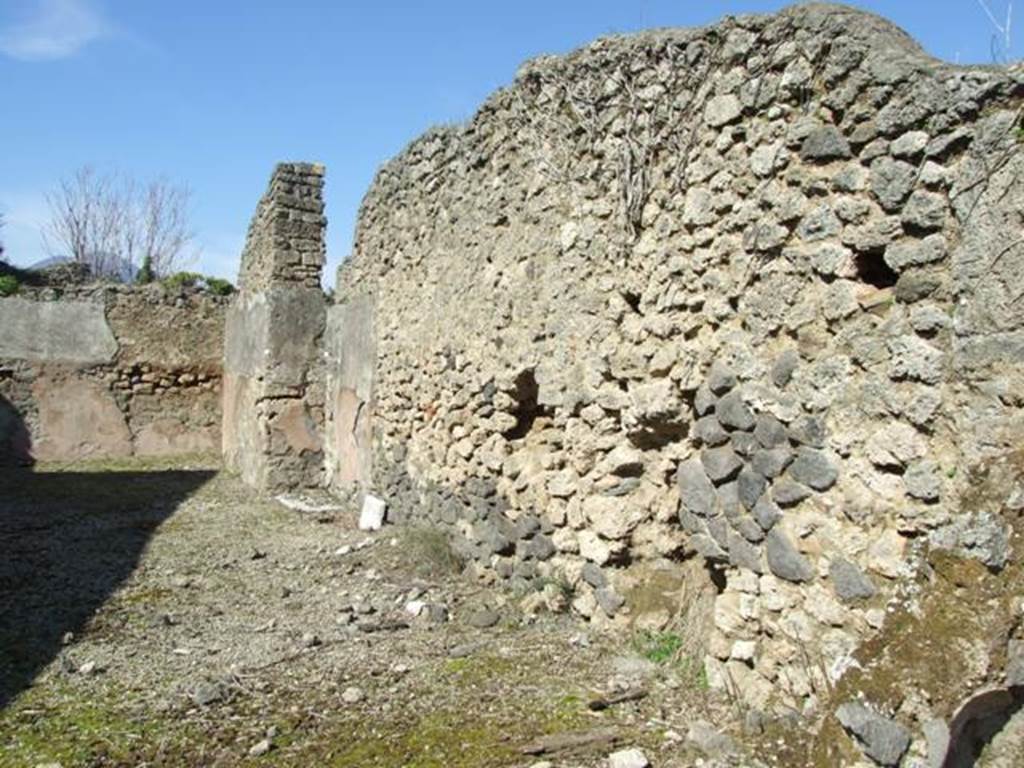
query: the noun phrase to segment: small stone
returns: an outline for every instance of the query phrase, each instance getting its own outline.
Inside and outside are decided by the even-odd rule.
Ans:
[[[788,435],[785,427],[776,417],[768,413],[758,413],[755,419],[754,436],[759,444],[766,449],[774,448],[788,444]]]
[[[727,429],[732,430],[748,431],[753,429],[755,425],[755,417],[737,390],[727,394],[720,399],[716,407],[716,416],[720,424]]]
[[[876,589],[868,576],[854,564],[842,558],[832,560],[830,567],[830,574],[837,597],[844,602],[851,602],[872,597],[876,593]]]
[[[842,224],[831,207],[827,205],[819,205],[804,216],[799,223],[796,230],[799,237],[808,244],[837,236],[842,228]]]
[[[747,510],[752,510],[766,489],[766,481],[764,476],[749,467],[744,467],[740,472],[737,478],[737,494],[739,500]]]
[[[1009,559],[1011,527],[997,516],[986,512],[957,517],[953,522],[934,531],[929,535],[929,542],[933,547],[952,551],[962,556],[978,560],[991,569],[998,571],[1005,567]]]
[[[809,488],[788,478],[783,478],[773,483],[771,491],[771,495],[774,502],[781,506],[792,506],[809,497],[812,492]]]
[[[901,272],[909,267],[922,266],[940,261],[946,257],[948,250],[947,240],[942,234],[934,233],[921,239],[903,239],[890,244],[885,248],[884,261],[889,267],[897,272]]]
[[[802,159],[814,162],[827,162],[833,160],[850,158],[852,154],[847,140],[834,125],[825,125],[814,129],[804,139],[800,149],[800,155]]]
[[[784,167],[784,151],[780,143],[759,146],[751,153],[749,161],[752,172],[762,178],[770,176],[773,170],[781,166]]]
[[[583,565],[581,572],[581,576],[585,582],[595,588],[601,588],[607,586],[607,579],[601,568],[593,563],[588,562]]]
[[[484,629],[492,627],[498,623],[500,619],[500,615],[495,611],[488,609],[480,609],[470,614],[466,619],[466,623],[475,628],[480,629]]]
[[[942,379],[945,362],[945,355],[941,349],[914,335],[907,335],[889,339],[888,346],[891,356],[890,365],[890,377],[896,380],[910,380],[930,384],[936,384]]]
[[[680,492],[681,503],[692,514],[703,517],[708,517],[714,512],[717,499],[714,487],[703,467],[702,461],[696,459],[691,459],[682,463],[677,472],[677,482]]]
[[[890,149],[892,155],[899,158],[912,159],[920,155],[924,150],[928,143],[930,137],[925,131],[908,131],[892,142]]]
[[[697,419],[694,423],[693,430],[693,434],[696,439],[709,446],[717,446],[726,443],[729,439],[729,435],[722,426],[714,415],[710,415]]]
[[[873,161],[870,168],[871,174],[871,188],[882,207],[889,212],[898,209],[913,187],[916,179],[917,172],[915,167],[905,162],[887,157],[881,157]]]
[[[304,633],[301,638],[301,646],[304,648],[311,648],[320,645],[321,641],[317,635],[313,633]]]
[[[760,549],[735,531],[730,531],[727,538],[727,551],[730,564],[738,568],[744,568],[760,575],[764,570],[762,563]]]
[[[732,521],[735,530],[748,541],[752,543],[758,543],[764,539],[764,530],[754,518],[744,515]]]
[[[737,383],[737,378],[733,370],[723,363],[719,362],[715,362],[709,371],[706,383],[709,391],[715,395],[720,396],[724,394],[735,387]]]
[[[793,424],[790,428],[789,434],[790,438],[799,444],[816,448],[824,448],[827,437],[827,429],[823,420],[816,416],[806,416]]]
[[[260,757],[269,753],[273,747],[270,739],[264,739],[255,743],[248,751],[249,757]]]
[[[924,456],[927,448],[926,441],[914,427],[901,422],[895,422],[887,425],[870,436],[864,445],[868,459],[873,465],[883,468],[903,468],[911,462]]]
[[[608,759],[608,768],[649,768],[650,763],[644,753],[638,749],[628,749],[615,752],[610,755]]]
[[[448,609],[445,605],[438,603],[428,603],[421,615],[425,617],[428,622],[434,624],[442,624],[448,621],[449,615]]]
[[[701,462],[707,475],[714,483],[723,483],[736,477],[743,465],[736,453],[728,445],[718,448],[705,449],[701,454]]]
[[[717,758],[729,757],[737,752],[737,745],[730,737],[721,733],[708,722],[703,720],[697,720],[690,727],[687,734],[687,740],[708,757]]]
[[[223,697],[223,692],[220,686],[214,683],[207,681],[201,681],[193,687],[191,694],[191,698],[198,706],[206,706],[220,701]]]
[[[757,442],[752,433],[746,432],[733,432],[730,436],[732,448],[736,453],[745,458],[750,458],[759,447]]]
[[[626,601],[610,587],[604,587],[595,590],[595,598],[598,604],[608,617],[612,619]]]
[[[838,476],[838,472],[835,466],[823,452],[810,448],[800,448],[797,452],[796,458],[790,466],[788,472],[792,479],[819,491],[825,491],[834,485]]]
[[[920,230],[936,230],[942,228],[946,219],[948,206],[944,195],[923,190],[917,190],[912,194],[904,207],[901,217],[904,225]]]
[[[948,186],[950,177],[950,172],[943,166],[933,161],[929,160],[922,166],[920,173],[920,180],[922,184],[928,187],[944,187]]]
[[[903,478],[907,494],[912,497],[927,502],[934,502],[939,500],[941,492],[942,481],[940,467],[934,462],[930,460],[921,460],[912,463],[908,466]]]
[[[757,645],[756,641],[750,640],[738,640],[734,642],[730,651],[730,658],[739,661],[747,662],[755,660]]]
[[[788,538],[779,528],[773,528],[766,537],[766,556],[769,569],[774,575],[787,581],[799,583],[808,581],[813,578],[814,572],[807,560],[797,551]]]
[[[697,534],[690,537],[689,543],[694,549],[699,554],[707,560],[713,562],[728,562],[728,556],[726,552],[711,536],[704,534]]]
[[[949,750],[950,738],[949,728],[943,718],[932,718],[922,723],[922,729],[927,747],[928,760],[926,764],[927,768],[942,768]]]
[[[832,182],[835,189],[842,192],[860,192],[867,188],[868,173],[866,169],[859,165],[851,165],[844,168],[833,177]]]
[[[1019,687],[1024,686],[1024,640],[1011,639],[1008,643],[1007,650],[1007,660],[1005,673],[1006,683],[1007,687]]]
[[[698,416],[705,416],[714,410],[717,400],[705,383],[698,388],[695,394],[694,403],[694,407],[695,411]]]
[[[895,297],[899,302],[909,304],[926,298],[934,293],[943,284],[941,279],[937,274],[915,270],[901,274],[895,286]]]
[[[537,534],[525,543],[524,549],[524,553],[527,558],[532,558],[539,561],[544,561],[549,559],[555,554],[557,550],[551,537],[544,534]]]
[[[762,449],[754,451],[751,458],[752,469],[767,478],[772,479],[780,476],[793,459],[794,455],[793,451],[787,447],[780,447],[769,449]]]
[[[765,531],[770,531],[782,516],[782,512],[777,505],[766,496],[762,496],[752,510],[753,517],[761,528]]]
[[[846,702],[836,709],[836,717],[847,731],[854,735],[867,756],[882,766],[897,766],[909,748],[911,740],[909,731],[894,721],[878,714],[859,702]]]
[[[780,354],[776,359],[771,368],[771,375],[772,381],[776,387],[783,388],[788,384],[799,363],[799,355],[795,350],[789,349]]]
[[[341,697],[342,701],[347,704],[356,704],[363,700],[365,696],[363,691],[360,688],[353,686],[348,687],[342,692]]]
[[[738,119],[742,113],[742,105],[737,96],[730,94],[710,98],[705,106],[704,117],[705,122],[713,128],[721,127]]]

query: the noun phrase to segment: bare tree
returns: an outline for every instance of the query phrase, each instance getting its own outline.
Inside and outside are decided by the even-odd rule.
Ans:
[[[139,241],[139,263],[147,262],[154,274],[161,276],[169,274],[181,266],[194,235],[189,226],[187,218],[191,193],[188,188],[173,185],[163,177],[148,184],[138,203],[139,207],[136,212],[137,234]]]
[[[1011,58],[1012,36],[1013,4],[1009,0],[1006,4],[1006,16],[1004,22],[1000,22],[986,0],[977,0],[978,4],[990,21],[994,29],[991,45],[992,57],[994,62],[1000,64],[1008,64]]]
[[[140,265],[146,265],[151,273],[161,277],[174,271],[190,256],[188,249],[194,236],[188,225],[189,190],[161,178],[141,187],[132,179],[115,174],[99,175],[91,167],[83,167],[61,182],[55,192],[47,196],[51,219],[44,230],[44,242],[51,255],[69,257],[76,262],[87,265],[95,275],[122,277],[134,275]]]

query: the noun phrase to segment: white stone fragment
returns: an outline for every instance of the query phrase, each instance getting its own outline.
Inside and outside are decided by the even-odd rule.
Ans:
[[[379,530],[383,525],[387,506],[385,501],[373,495],[367,494],[364,498],[358,526],[360,530],[372,531]]]
[[[647,758],[643,752],[637,749],[627,749],[610,754],[608,762],[609,768],[647,768],[650,764]]]

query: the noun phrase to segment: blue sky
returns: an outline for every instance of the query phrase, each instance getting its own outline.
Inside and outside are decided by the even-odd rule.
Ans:
[[[82,164],[146,179],[162,175],[192,188],[192,219],[200,252],[195,269],[234,279],[248,221],[275,161],[314,160],[327,165],[329,283],[338,262],[349,253],[357,207],[377,168],[432,124],[462,121],[470,116],[491,91],[510,82],[521,61],[540,54],[566,52],[600,36],[652,27],[701,25],[732,13],[772,11],[789,3],[766,0],[523,0],[507,3],[455,0],[358,3],[321,0],[0,0],[0,208],[8,222],[2,235],[11,260],[24,266],[46,256],[38,230],[47,217],[45,194]],[[998,21],[1005,19],[1007,0],[864,0],[851,3],[893,19],[938,58],[965,63],[991,63],[994,26],[982,6],[985,1]],[[1021,58],[1021,44],[1014,39],[1008,57]]]

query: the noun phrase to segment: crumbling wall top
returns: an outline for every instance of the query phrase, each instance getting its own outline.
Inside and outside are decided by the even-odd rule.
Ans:
[[[325,258],[324,232],[326,225],[323,200],[324,166],[310,163],[281,163],[276,166],[267,190],[259,204],[250,226],[242,259],[238,285],[244,291],[261,291],[275,284],[315,288],[320,286],[320,277]]]

